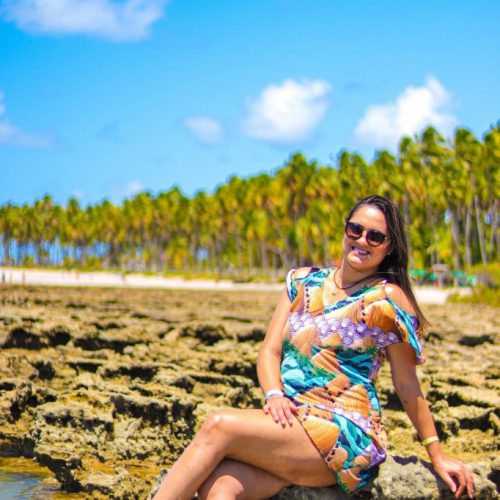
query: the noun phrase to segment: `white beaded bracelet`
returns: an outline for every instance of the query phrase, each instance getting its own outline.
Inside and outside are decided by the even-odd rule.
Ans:
[[[282,397],[284,397],[284,394],[282,390],[278,389],[271,389],[265,393],[264,399],[264,403],[267,403],[267,401],[270,397],[278,395]]]

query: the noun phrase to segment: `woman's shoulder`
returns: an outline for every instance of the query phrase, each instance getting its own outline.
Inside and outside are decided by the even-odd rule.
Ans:
[[[396,284],[383,281],[369,288],[366,292],[362,302],[363,309],[365,313],[369,312],[376,317],[384,317],[393,319],[399,317],[408,317],[408,319],[416,316],[415,310],[413,305],[403,288]]]
[[[332,268],[325,268],[314,266],[304,266],[306,267],[295,268],[291,269],[288,274],[289,278],[300,282],[308,281],[311,279],[319,278],[328,276]]]
[[[392,283],[387,283],[384,287],[385,295],[391,302],[397,306],[403,311],[411,315],[415,315],[414,307],[412,303],[408,297],[406,293],[399,285]]]

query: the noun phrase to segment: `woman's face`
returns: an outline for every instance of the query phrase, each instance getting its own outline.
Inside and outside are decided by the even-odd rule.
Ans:
[[[362,205],[354,212],[349,221],[358,224],[364,228],[363,233],[359,239],[353,240],[344,234],[343,243],[343,252],[344,260],[354,269],[359,272],[375,272],[379,265],[390,250],[390,241],[386,240],[380,245],[376,247],[369,245],[366,239],[367,230],[374,229],[388,236],[388,231],[384,213],[376,207],[371,205]]]

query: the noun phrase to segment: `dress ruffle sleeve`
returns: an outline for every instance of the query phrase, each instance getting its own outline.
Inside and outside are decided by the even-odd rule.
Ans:
[[[370,327],[379,327],[383,332],[390,333],[395,333],[399,340],[390,342],[390,344],[394,343],[405,342],[411,345],[415,353],[416,360],[416,364],[422,364],[426,361],[423,353],[421,340],[420,329],[417,317],[408,313],[394,302],[392,299],[387,297],[383,300],[378,301],[370,306],[370,313],[368,316],[368,322]],[[385,354],[385,348],[381,351]]]
[[[296,295],[297,297],[297,292],[296,279],[294,275],[296,270],[297,269],[293,268],[287,273],[286,280],[286,286],[288,295],[290,302],[294,302]]]

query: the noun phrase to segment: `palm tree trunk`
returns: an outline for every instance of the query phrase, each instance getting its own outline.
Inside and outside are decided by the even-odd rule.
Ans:
[[[403,213],[405,229],[406,229],[409,260],[409,264],[410,268],[414,267],[414,258],[412,245],[410,235],[411,218],[410,213],[410,200],[408,191],[405,191],[404,196]]]
[[[498,229],[498,214],[497,210],[498,204],[498,199],[495,199],[492,205],[490,213],[491,213],[491,230],[490,237],[489,254],[488,256],[490,261],[493,261],[495,254],[498,256],[500,252],[500,235]]]
[[[483,264],[487,264],[488,261],[486,253],[485,242],[485,237],[481,217],[481,211],[479,203],[479,199],[477,193],[474,196],[474,202],[476,221],[478,236],[481,258]]]
[[[465,230],[465,262],[467,266],[472,266],[471,238],[472,216],[472,207],[469,202],[466,209]]]
[[[448,202],[448,211],[450,215],[451,221],[450,220],[453,243],[453,251],[454,267],[457,271],[461,266],[460,255],[460,230],[457,213],[454,207],[452,207]]]
[[[262,268],[265,274],[268,270],[268,264],[267,247],[267,243],[265,239],[265,238],[261,240],[260,239],[261,255],[261,261],[260,263]]]

